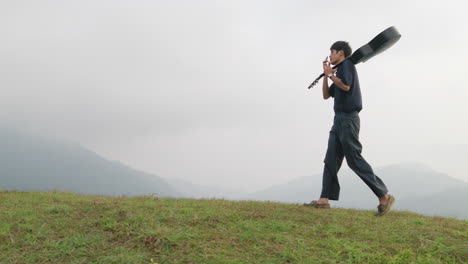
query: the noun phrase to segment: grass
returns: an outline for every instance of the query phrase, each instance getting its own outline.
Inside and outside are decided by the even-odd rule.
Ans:
[[[437,217],[427,217],[407,212],[393,211],[383,217],[373,217],[374,212],[344,209],[319,210],[298,205],[264,202],[245,201],[170,199],[147,196],[130,198],[122,197],[86,196],[62,192],[0,192],[0,263],[181,263],[395,263],[468,263],[468,242],[467,221]]]

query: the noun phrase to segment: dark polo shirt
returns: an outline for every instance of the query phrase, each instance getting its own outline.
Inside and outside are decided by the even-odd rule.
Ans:
[[[345,85],[350,86],[350,91],[344,91],[333,84],[330,86],[329,91],[330,96],[334,97],[334,109],[335,113],[340,112],[350,113],[355,111],[359,112],[362,108],[362,102],[361,93],[358,76],[355,65],[349,60],[344,60],[338,67],[336,75]]]

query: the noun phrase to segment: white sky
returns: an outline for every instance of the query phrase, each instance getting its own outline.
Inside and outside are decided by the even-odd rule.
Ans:
[[[402,162],[421,162],[457,178],[468,181],[468,86],[465,79],[468,74],[468,22],[466,1],[240,1],[95,1],[16,1],[0,1],[0,118],[2,122],[75,141],[105,157],[163,177],[187,179],[195,183],[215,185],[250,191],[321,172],[329,132],[333,118],[333,101],[321,99],[320,84],[310,91],[307,86],[321,71],[321,62],[329,53],[329,47],[336,39],[349,41],[354,51],[387,27],[394,26],[403,34],[401,40],[384,53],[358,66],[364,105],[361,115],[361,140],[364,146],[363,156],[375,167]]]

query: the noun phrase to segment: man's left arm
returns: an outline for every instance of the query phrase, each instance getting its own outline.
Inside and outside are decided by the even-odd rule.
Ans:
[[[328,67],[324,67],[324,73],[326,77],[330,74],[332,74],[330,78],[336,86],[346,92],[350,90],[350,86],[352,78],[352,73],[349,68],[343,67],[338,72],[330,67],[329,65]],[[338,75],[333,75],[336,71]]]
[[[330,78],[336,86],[344,91],[346,91],[346,92],[350,90],[350,86],[343,83],[343,81],[341,79],[334,75],[333,74]]]

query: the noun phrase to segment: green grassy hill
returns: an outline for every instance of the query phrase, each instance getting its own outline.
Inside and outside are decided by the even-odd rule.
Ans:
[[[342,209],[319,210],[298,205],[264,202],[211,200],[166,199],[147,196],[130,198],[120,197],[86,196],[69,193],[53,192],[0,192],[0,263],[202,263],[428,263],[468,263],[468,242],[467,221],[435,217],[426,217],[407,212],[393,211],[383,217],[373,217],[374,212]]]

